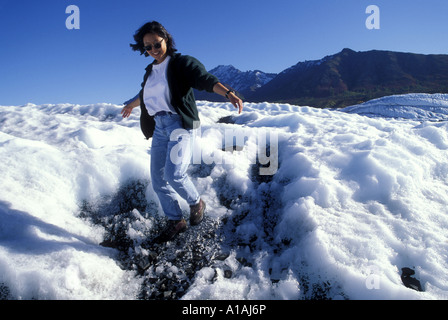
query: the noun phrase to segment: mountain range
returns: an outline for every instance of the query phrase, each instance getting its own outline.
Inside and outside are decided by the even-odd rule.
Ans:
[[[448,93],[448,55],[434,54],[429,55],[410,53],[376,50],[357,52],[350,49],[343,49],[342,51],[319,60],[300,62],[278,74],[266,73],[258,70],[243,72],[232,66],[219,66],[209,71],[219,78],[222,83],[233,88],[247,102],[271,102],[287,103],[324,108],[338,108],[360,103],[376,98],[394,94],[417,93]],[[222,101],[220,96],[195,92],[197,100]]]
[[[249,97],[257,90],[269,82],[278,75],[274,73],[267,73],[257,70],[243,72],[231,65],[221,65],[209,71],[212,74],[218,77],[222,83],[236,91],[241,97]],[[222,102],[227,100],[225,98],[215,94],[202,91],[195,91],[195,95],[198,100],[205,100],[217,102]]]

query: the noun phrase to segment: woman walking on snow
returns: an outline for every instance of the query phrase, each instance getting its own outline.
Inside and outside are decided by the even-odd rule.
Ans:
[[[202,64],[195,58],[177,53],[172,36],[167,31],[160,23],[153,21],[145,24],[134,35],[135,44],[131,44],[132,49],[155,59],[147,68],[139,95],[126,105],[121,112],[124,118],[129,117],[134,108],[140,106],[141,110],[140,124],[146,139],[152,138],[151,161],[151,175],[153,188],[158,196],[162,208],[168,219],[167,225],[155,241],[164,242],[173,239],[177,234],[186,230],[187,224],[183,218],[181,209],[176,199],[177,194],[187,201],[190,206],[190,225],[197,225],[203,220],[206,204],[201,198],[195,186],[187,175],[187,170],[191,158],[192,130],[199,125],[199,116],[193,92],[193,88],[217,93],[228,98],[231,103],[241,112],[243,108],[243,102],[233,92],[222,85],[216,77],[207,72]],[[174,163],[170,157],[172,149],[180,142],[170,140],[171,132],[180,129],[189,133],[181,137],[182,149]]]

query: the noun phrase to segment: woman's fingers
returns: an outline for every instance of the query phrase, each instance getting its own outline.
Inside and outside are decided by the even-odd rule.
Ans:
[[[243,103],[241,99],[237,97],[233,97],[231,98],[231,102],[235,107],[235,108],[239,109],[239,115],[242,112],[243,108]]]

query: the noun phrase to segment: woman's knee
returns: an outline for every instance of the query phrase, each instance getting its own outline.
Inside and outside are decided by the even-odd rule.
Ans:
[[[187,177],[187,174],[185,173],[181,173],[174,171],[165,171],[164,179],[170,184],[172,185],[176,185],[183,184],[183,183]]]

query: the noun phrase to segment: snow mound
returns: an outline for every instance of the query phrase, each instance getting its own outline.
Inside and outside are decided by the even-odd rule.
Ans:
[[[139,269],[139,258],[152,258],[153,251],[146,243],[164,220],[150,183],[149,168],[151,149],[140,131],[138,109],[125,121],[120,116],[121,106],[102,104],[84,106],[64,104],[50,105],[0,106],[0,170],[2,177],[0,188],[0,299],[398,299],[446,299],[448,295],[448,275],[445,262],[448,249],[448,165],[445,158],[448,145],[448,122],[423,122],[417,113],[406,121],[380,116],[373,118],[351,113],[282,104],[247,103],[242,114],[238,116],[231,104],[200,101],[198,105],[202,122],[198,145],[202,156],[201,162],[192,164],[190,174],[207,204],[207,223],[158,249],[159,257],[145,270]],[[432,104],[431,96],[409,96],[382,101],[405,101],[414,109],[438,106],[447,97],[441,96]],[[402,268],[420,282],[423,292],[406,287]],[[271,163],[261,163],[257,150],[261,143],[267,143]],[[260,170],[276,163],[271,175],[260,175]],[[230,146],[223,141],[229,132],[237,135]],[[258,140],[265,132],[267,140]],[[182,240],[191,244],[183,247]]]
[[[340,110],[341,111],[349,113],[355,113],[375,117],[383,117],[430,121],[435,121],[448,120],[448,94],[404,94],[384,97],[368,101],[358,105],[347,107]]]

